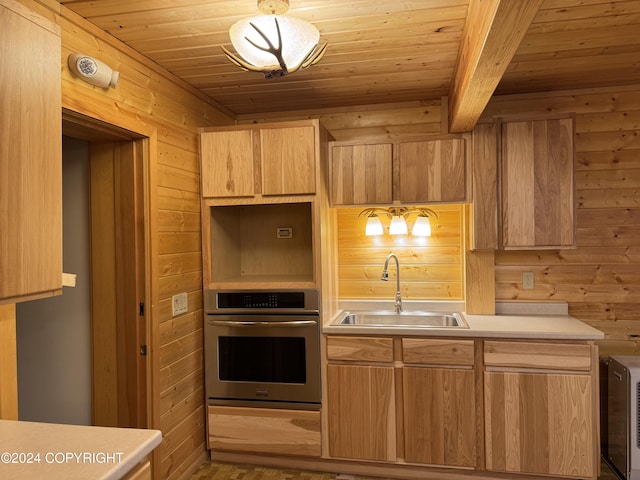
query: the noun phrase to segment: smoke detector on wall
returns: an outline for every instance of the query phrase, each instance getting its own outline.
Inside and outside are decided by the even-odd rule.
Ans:
[[[68,65],[72,72],[85,81],[93,85],[98,86],[103,88],[116,87],[119,79],[119,72],[111,69],[109,66],[102,62],[89,56],[75,53],[68,56]]]

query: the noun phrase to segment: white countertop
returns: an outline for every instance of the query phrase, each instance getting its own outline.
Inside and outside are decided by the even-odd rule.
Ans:
[[[162,440],[161,432],[157,430],[100,427],[56,424],[6,420],[0,420],[0,479],[21,480],[43,479],[52,480],[115,480],[120,479],[148,455]]]
[[[451,327],[415,327],[393,326],[343,325],[332,324],[344,315],[344,311],[357,311],[381,309],[382,304],[387,311],[392,302],[370,302],[346,301],[339,304],[344,310],[339,313],[327,324],[323,327],[323,333],[328,334],[375,335],[479,337],[537,339],[592,340],[604,339],[604,333],[577,319],[566,314],[566,305],[562,303],[558,304],[540,303],[525,304],[517,308],[512,305],[499,305],[496,311],[505,312],[494,315],[471,315],[461,312],[467,323],[469,328]],[[414,303],[404,302],[405,310],[450,311],[461,311],[455,309],[455,302],[443,303],[418,302]]]

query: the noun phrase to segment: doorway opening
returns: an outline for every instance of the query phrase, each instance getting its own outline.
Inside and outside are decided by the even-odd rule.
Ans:
[[[152,327],[146,306],[150,297],[149,274],[148,175],[149,137],[68,111],[63,111],[63,135],[66,143],[77,149],[86,159],[64,164],[66,168],[84,172],[67,184],[82,182],[77,195],[63,190],[64,203],[81,211],[79,218],[85,215],[85,223],[79,226],[80,233],[65,224],[63,244],[79,250],[86,249],[86,270],[77,278],[77,287],[64,287],[62,296],[41,301],[25,302],[23,315],[28,316],[30,309],[40,309],[39,318],[17,323],[23,330],[18,339],[19,390],[34,394],[19,399],[20,419],[28,420],[124,427],[149,428],[152,424],[151,388],[152,354],[149,342]],[[29,368],[46,367],[54,355],[55,370],[51,373],[65,385],[72,385],[85,395],[58,391],[63,407],[58,419],[43,394],[36,400],[37,385],[30,386],[20,385],[20,377],[29,383]],[[73,321],[87,330],[84,338],[63,348],[53,348],[56,342],[48,336],[65,334],[44,326],[50,318],[69,329],[69,317],[84,317]],[[73,362],[83,362],[87,378],[82,385],[69,383]],[[36,404],[36,410],[23,416],[22,402]],[[28,347],[33,338],[39,336],[42,347],[39,352]],[[85,289],[80,298],[73,292],[69,288]],[[87,412],[80,415],[70,412],[74,407]],[[57,306],[65,303],[67,309],[56,313]],[[40,405],[47,412],[38,418]],[[56,388],[55,380],[50,382],[52,390]]]

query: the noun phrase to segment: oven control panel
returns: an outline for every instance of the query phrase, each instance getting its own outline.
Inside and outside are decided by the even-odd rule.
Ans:
[[[301,292],[283,292],[279,293],[271,292],[222,292],[218,294],[218,308],[248,308],[252,309],[273,308],[304,308],[304,294]]]
[[[217,291],[211,290],[205,291],[205,313],[232,313],[237,312],[260,311],[266,313],[276,313],[281,312],[294,313],[317,312],[319,308],[318,289],[305,289],[303,290],[290,290],[276,291],[256,290],[234,291]]]

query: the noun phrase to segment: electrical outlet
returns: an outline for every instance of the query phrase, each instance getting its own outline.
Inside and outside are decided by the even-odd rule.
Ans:
[[[172,312],[173,316],[176,316],[188,312],[188,297],[187,293],[181,293],[176,295],[172,296]]]
[[[525,289],[534,289],[534,272],[523,272],[522,277],[522,288]]]
[[[278,227],[276,233],[276,237],[279,239],[289,239],[293,238],[293,229],[290,227]]]

